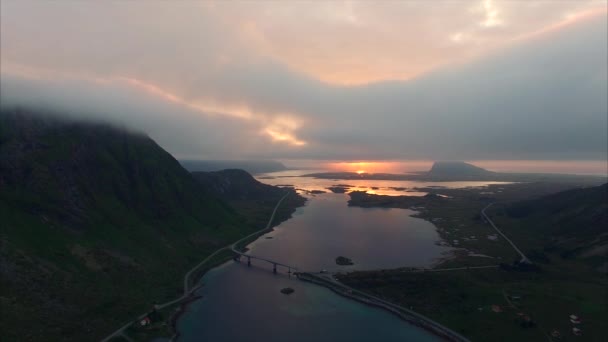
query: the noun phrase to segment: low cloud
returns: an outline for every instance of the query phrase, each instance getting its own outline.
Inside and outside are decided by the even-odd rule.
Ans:
[[[130,20],[141,7],[117,2],[104,7],[115,16],[114,24],[98,19],[99,5],[51,6],[48,13],[37,11],[37,3],[2,5],[1,100],[2,107],[26,106],[73,116],[114,121],[148,133],[175,156],[193,158],[414,159],[605,159],[607,151],[607,82],[606,11],[592,9],[553,24],[534,28],[530,17],[514,30],[512,5],[490,3],[490,11],[464,8],[462,22],[460,40],[482,38],[495,47],[470,60],[477,48],[456,54],[463,58],[459,64],[436,66],[406,80],[389,80],[353,85],[327,82],[301,60],[290,59],[286,46],[271,35],[280,33],[258,25],[240,10],[233,14],[242,24],[238,30],[229,27],[226,8],[215,9],[210,3],[194,6],[153,4],[149,13],[166,10],[165,23],[156,24],[151,18]],[[364,19],[355,7],[330,21],[336,28],[336,37],[358,38],[340,31],[355,24],[375,25],[368,30],[381,30],[376,11]],[[50,34],[39,32],[50,19],[59,21]],[[509,36],[498,45],[491,36]],[[316,20],[327,23],[325,8]],[[426,14],[426,4],[411,9]],[[481,26],[490,19],[502,24]],[[264,18],[284,18],[266,12]],[[294,41],[293,51],[303,48]],[[334,57],[326,58],[328,64],[334,63]],[[376,76],[386,71],[379,67]]]

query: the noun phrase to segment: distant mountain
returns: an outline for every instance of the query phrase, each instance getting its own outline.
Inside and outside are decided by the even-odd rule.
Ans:
[[[228,171],[240,176],[227,178],[212,176],[204,181],[198,181],[171,156],[146,135],[102,124],[67,121],[20,111],[0,112],[0,237],[0,303],[2,339],[6,341],[86,341],[97,340],[151,307],[153,302],[173,299],[182,293],[182,279],[186,271],[211,252],[257,229],[229,205],[223,195],[252,194],[263,189],[258,184],[251,190],[240,190],[226,185],[226,179],[243,184],[252,180],[241,171]],[[253,213],[257,208],[254,201],[250,208]],[[263,188],[266,193],[281,191]]]
[[[229,201],[232,200],[239,200],[262,199],[269,198],[273,200],[277,199],[283,196],[288,190],[264,184],[258,181],[246,171],[238,169],[226,169],[226,170],[211,172],[193,172],[192,174],[196,180],[207,188],[214,192],[217,196]]]
[[[547,247],[558,249],[563,256],[585,258],[596,257],[601,258],[607,263],[608,249],[608,183],[600,186],[569,190],[536,199],[516,203],[509,206],[506,211],[510,217],[521,220],[521,225],[531,233],[543,235],[551,241]]]
[[[180,160],[180,163],[188,170],[192,172],[201,171],[207,172],[212,171],[218,171],[226,169],[241,169],[253,174],[272,172],[287,170],[287,168],[281,163],[276,161],[254,160]]]
[[[530,173],[502,173],[489,171],[471,164],[463,162],[445,162],[439,161],[434,163],[429,171],[404,174],[372,173],[338,172],[330,172],[314,173],[303,175],[304,176],[323,179],[337,179],[350,180],[354,179],[363,180],[393,180],[397,181],[404,180],[429,181],[493,181],[516,182],[543,182],[566,183],[572,184],[576,186],[581,185],[596,185],[604,183],[608,180],[606,176],[592,175],[556,174]]]
[[[455,161],[436,161],[426,175],[429,178],[449,179],[453,178],[462,180],[463,179],[479,180],[481,178],[496,177],[495,173],[465,162]]]

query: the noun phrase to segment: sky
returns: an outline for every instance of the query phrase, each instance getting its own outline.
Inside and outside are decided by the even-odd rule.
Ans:
[[[199,159],[382,160],[579,160],[606,161],[608,150],[607,1],[308,1],[129,2],[24,1],[0,1],[0,103],[3,109],[21,107],[95,120],[105,120],[146,132],[177,158]]]

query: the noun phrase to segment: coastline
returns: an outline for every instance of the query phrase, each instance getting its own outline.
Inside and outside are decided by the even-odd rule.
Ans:
[[[306,204],[307,198],[295,193],[293,193],[304,200],[300,203],[292,206],[289,214],[274,222],[275,214],[282,201],[292,193],[288,191],[284,196],[280,198],[266,227],[242,238],[231,244],[218,249],[203,259],[203,260],[184,275],[184,294],[180,297],[176,299],[156,306],[156,310],[162,310],[180,303],[179,315],[175,319],[175,323],[185,313],[189,305],[196,300],[203,296],[192,297],[195,291],[201,288],[202,284],[190,289],[190,277],[194,274],[195,283],[199,282],[207,272],[221,265],[230,260],[232,256],[226,256],[217,260],[212,259],[222,252],[228,251],[233,255],[232,249],[237,245],[250,238],[255,237],[250,243],[258,238],[262,235],[274,230],[274,227],[291,218],[296,209]],[[139,320],[145,317],[150,312],[146,312],[138,316],[107,336],[100,341],[107,342],[117,337],[121,337],[131,341],[124,333]],[[174,328],[172,337],[167,340],[173,341],[181,335],[178,330]],[[207,268],[202,268],[208,263]],[[170,319],[174,318],[172,313]]]
[[[203,297],[202,295],[194,295],[194,291],[191,297],[192,298],[187,299],[180,303],[178,310],[171,315],[169,319],[171,328],[175,334],[168,341],[176,341],[180,337],[181,333],[177,329],[177,321],[186,313],[188,308],[190,304]],[[194,290],[195,292],[198,288]]]
[[[467,338],[457,333],[435,321],[418,313],[398,305],[367,294],[351,288],[337,281],[332,281],[307,273],[296,274],[299,280],[306,281],[326,288],[339,295],[366,305],[382,309],[391,313],[406,322],[430,332],[432,334],[448,341],[459,342],[470,342]],[[224,248],[247,251],[246,246],[268,233],[274,231],[274,227],[286,220],[292,217],[291,213],[286,219],[271,226],[273,220],[272,216],[267,227],[262,230],[253,233],[239,240],[229,247]],[[172,318],[172,326],[174,334],[170,341],[174,341],[178,340],[181,334],[177,328],[177,323],[180,318],[187,313],[190,304],[201,298],[201,295],[197,295],[182,302],[179,309]],[[199,281],[209,271],[223,264],[230,259],[224,258],[223,260],[219,260],[196,277]],[[435,267],[439,265],[444,261],[454,258],[454,255],[441,258],[432,266]],[[191,296],[197,290],[205,286],[202,284],[191,292]],[[279,200],[277,207],[282,203]],[[343,290],[336,288],[341,286]],[[413,210],[418,214],[418,211]]]
[[[386,301],[358,290],[349,287],[335,280],[331,281],[322,277],[307,273],[296,273],[297,278],[326,288],[337,294],[347,298],[370,306],[379,308],[391,313],[403,320],[411,324],[426,330],[431,333],[452,342],[471,342],[467,338],[461,335],[433,320],[427,317],[406,308],[400,306],[391,302]]]
[[[242,245],[242,248],[247,251],[246,246],[260,238],[262,236],[273,231],[275,227],[288,220],[291,218],[296,209],[304,205],[306,201],[302,202],[302,204],[291,208],[294,209],[289,215],[278,221],[274,222],[275,213],[285,198],[289,196],[290,192],[289,192],[279,200],[267,225],[264,229],[255,232],[242,238],[230,245],[216,251],[218,253],[224,250],[231,251]],[[202,295],[194,295],[195,292],[205,286],[201,284],[190,291],[191,299],[185,299],[180,305],[179,309],[171,318],[171,324],[174,334],[170,339],[171,342],[178,340],[181,334],[177,328],[177,323],[180,317],[187,313],[188,307],[197,300],[203,297]],[[220,266],[229,261],[232,257],[226,257],[216,261],[201,273],[196,276],[198,284],[208,272]]]

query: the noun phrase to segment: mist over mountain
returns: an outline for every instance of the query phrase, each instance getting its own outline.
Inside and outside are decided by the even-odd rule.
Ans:
[[[432,69],[407,79],[388,79],[353,85],[328,83],[265,54],[250,56],[246,42],[251,36],[241,37],[222,25],[214,8],[187,10],[189,6],[164,8],[160,5],[150,8],[176,20],[173,26],[123,12],[121,6],[109,8],[91,4],[80,7],[79,19],[88,22],[82,34],[75,31],[76,23],[70,20],[56,20],[76,9],[57,4],[45,7],[35,21],[27,20],[30,4],[20,5],[15,2],[3,6],[1,102],[3,108],[24,106],[121,123],[130,128],[147,132],[171,153],[182,160],[275,159],[403,160],[408,159],[459,160],[535,159],[554,160],[605,160],[608,150],[607,115],[607,28],[605,7],[557,24],[514,37],[507,42],[478,56]],[[129,27],[142,44],[135,46],[119,32],[119,27]],[[173,45],[190,52],[176,56],[156,47]],[[164,26],[171,34],[158,36],[143,29]],[[445,42],[445,49],[459,48],[466,42],[457,40]],[[192,36],[191,28],[201,24],[207,34]],[[226,32],[225,42],[221,45],[212,32]],[[55,41],[64,48],[43,48],[47,41]],[[118,24],[108,28],[103,18],[116,18]],[[134,56],[146,56],[146,63],[138,63]],[[508,27],[496,27],[494,33],[508,31]],[[92,51],[99,51],[106,59],[96,58]],[[95,48],[82,49],[85,42]],[[52,38],[64,36],[71,39],[59,40]]]

